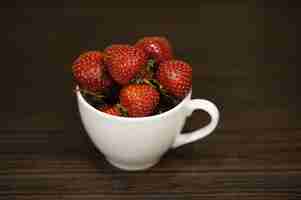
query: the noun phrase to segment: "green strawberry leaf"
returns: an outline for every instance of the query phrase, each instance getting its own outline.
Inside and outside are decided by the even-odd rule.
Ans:
[[[127,117],[128,117],[128,112],[122,105],[118,103],[117,105],[116,103],[116,106],[120,112],[122,116]]]

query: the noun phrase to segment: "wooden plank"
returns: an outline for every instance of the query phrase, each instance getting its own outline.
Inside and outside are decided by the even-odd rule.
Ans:
[[[202,173],[211,172],[266,172],[273,171],[284,172],[287,170],[301,171],[301,159],[299,155],[301,151],[301,130],[279,129],[266,130],[228,131],[218,130],[208,138],[201,141],[190,144],[169,152],[162,158],[161,162],[148,172],[198,172]],[[71,137],[70,133],[60,132],[32,132],[2,132],[0,135],[0,144],[1,148],[0,153],[1,162],[0,169],[0,174],[43,174],[69,173],[110,173],[121,172],[106,162],[103,156],[93,145],[84,132],[77,136],[75,135]]]
[[[274,193],[282,193],[288,195],[300,195],[301,179],[301,172],[289,171],[285,173],[273,172],[225,172],[189,173],[117,173],[113,174],[91,173],[59,174],[38,174],[34,175],[30,174],[26,174],[15,176],[7,175],[9,176],[1,175],[0,189],[8,185],[11,190],[0,190],[0,195],[23,195],[40,194],[47,195],[62,194],[66,195],[77,194],[83,195],[94,194],[110,195],[119,194],[128,195],[132,194],[141,195],[150,195],[154,194],[168,196],[166,195],[200,194],[200,195],[225,193],[232,194],[247,193],[256,194],[263,197],[264,195],[268,196]]]
[[[207,194],[178,194],[180,195],[175,194],[161,195],[163,194],[157,195],[153,194],[137,195],[120,195],[116,194],[114,195],[92,194],[83,194],[85,195],[78,194],[74,195],[62,194],[48,194],[44,195],[42,194],[20,195],[7,195],[7,200],[14,198],[18,199],[27,200],[51,200],[55,199],[70,200],[80,200],[84,199],[89,200],[97,200],[101,199],[112,200],[117,200],[121,199],[130,200],[142,200],[140,199],[147,200],[188,200],[186,199],[195,200],[205,199],[212,200],[228,200],[239,199],[258,200],[262,200],[264,197],[264,200],[287,200],[285,199],[294,200],[300,200],[300,194],[276,192],[275,193],[259,194],[250,193],[246,192],[234,193],[227,193],[219,192],[221,193]],[[3,200],[6,200],[4,197]]]

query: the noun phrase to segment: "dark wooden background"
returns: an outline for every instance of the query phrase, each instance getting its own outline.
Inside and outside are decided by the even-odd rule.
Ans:
[[[143,5],[123,3],[119,5],[109,5],[99,1],[89,1],[80,3],[75,1],[54,3],[20,1],[1,7],[1,56],[0,86],[1,92],[0,117],[0,199],[106,199],[151,200],[204,199],[283,200],[301,199],[301,134],[300,93],[297,69],[298,65],[297,50],[297,25],[299,8],[284,1],[280,4],[244,1],[205,1],[201,3],[190,3],[186,2],[170,4],[162,2],[158,4],[148,1]],[[129,172],[121,171],[109,165],[91,143],[80,122],[72,89],[70,69],[72,60],[82,51],[90,49],[102,49],[112,43],[132,43],[144,35],[166,35],[173,44],[177,56],[189,62],[193,67],[193,97],[209,99],[216,103],[221,111],[221,121],[216,131],[205,139],[169,152],[158,165],[145,172]],[[205,124],[209,118],[204,112],[196,112],[188,122],[184,130],[193,130]]]

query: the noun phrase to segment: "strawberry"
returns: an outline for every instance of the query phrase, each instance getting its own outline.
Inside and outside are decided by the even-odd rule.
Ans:
[[[105,89],[106,89],[112,85],[112,80],[105,71],[105,67],[103,63],[102,64],[103,56],[100,52],[90,51],[79,56],[75,61],[72,67],[73,73],[73,75],[76,81],[82,89],[84,89],[88,90],[92,92],[101,92]]]
[[[151,37],[145,37],[139,40],[138,41],[135,45],[136,47],[141,49],[144,50],[149,59],[154,59],[157,63],[158,64],[164,61],[169,60],[173,58],[173,55],[172,48],[169,42],[165,37],[160,37],[155,36]]]
[[[119,97],[121,106],[127,111],[129,117],[142,117],[151,115],[156,107],[158,105],[160,96],[158,92],[151,86],[147,84],[131,84],[126,86],[121,89]]]
[[[129,45],[115,44],[105,49],[104,54],[105,52],[105,57],[104,61],[108,68],[108,70],[114,80],[118,83],[122,85],[125,85],[129,83],[136,75],[141,70],[142,66],[145,66],[147,61],[146,58],[146,54],[142,50],[135,47],[133,47]]]
[[[156,73],[156,77],[159,82],[167,92],[173,95],[178,98],[184,98],[189,91],[190,91],[192,83],[192,69],[190,65],[183,61],[177,60],[170,60],[164,62],[160,64],[157,72]]]
[[[122,116],[122,114],[119,109],[116,105],[112,106],[107,106],[99,108],[99,110],[108,114],[114,115],[117,116]]]
[[[110,55],[120,52],[124,51],[124,49],[132,48],[131,47],[131,45],[125,44],[114,44],[112,45],[111,45],[104,50],[104,54],[109,55]]]
[[[89,51],[87,52],[86,52],[80,55],[74,62],[74,64],[83,63],[81,62],[90,63],[92,62],[99,63],[103,62],[103,54],[101,52],[97,51]]]

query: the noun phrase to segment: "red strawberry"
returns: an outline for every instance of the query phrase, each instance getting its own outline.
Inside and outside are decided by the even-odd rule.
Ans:
[[[74,64],[83,63],[81,62],[89,63],[93,62],[97,63],[101,63],[103,60],[103,54],[101,52],[97,51],[89,51],[87,52],[86,52],[80,55],[74,62]]]
[[[164,61],[169,60],[173,58],[173,55],[172,48],[169,42],[165,37],[160,37],[155,36],[151,37],[145,37],[139,40],[135,45],[136,47],[144,50],[148,57],[149,58],[153,58],[158,64]]]
[[[117,116],[122,116],[122,114],[119,109],[116,105],[112,106],[106,106],[99,109],[99,110],[108,114],[114,115]]]
[[[103,65],[102,61],[103,57],[101,53],[99,52],[88,52],[86,53],[81,55],[77,58],[72,67],[73,73],[74,78],[81,88],[88,90],[92,92],[100,92],[109,87],[113,84],[112,79],[106,74],[104,65]]]
[[[189,91],[190,91],[192,83],[192,69],[190,65],[182,61],[178,60],[170,60],[164,62],[160,64],[158,70],[156,74],[156,78],[166,91],[175,96],[179,98],[184,98]]]
[[[118,83],[122,85],[125,85],[129,83],[141,69],[142,66],[146,65],[147,60],[146,59],[146,54],[140,49],[127,45],[113,45],[105,49],[104,54],[105,52],[105,59],[104,61],[108,68],[108,70],[114,80]]]
[[[120,97],[120,104],[127,110],[129,117],[142,117],[151,115],[158,104],[159,102],[159,98],[160,98],[159,94],[154,88],[147,84],[131,84],[121,89],[119,99]]]
[[[105,58],[109,56],[110,55],[111,55],[122,52],[126,49],[132,48],[130,47],[132,46],[125,44],[114,44],[112,45],[111,45],[104,50],[104,54],[106,55]]]

